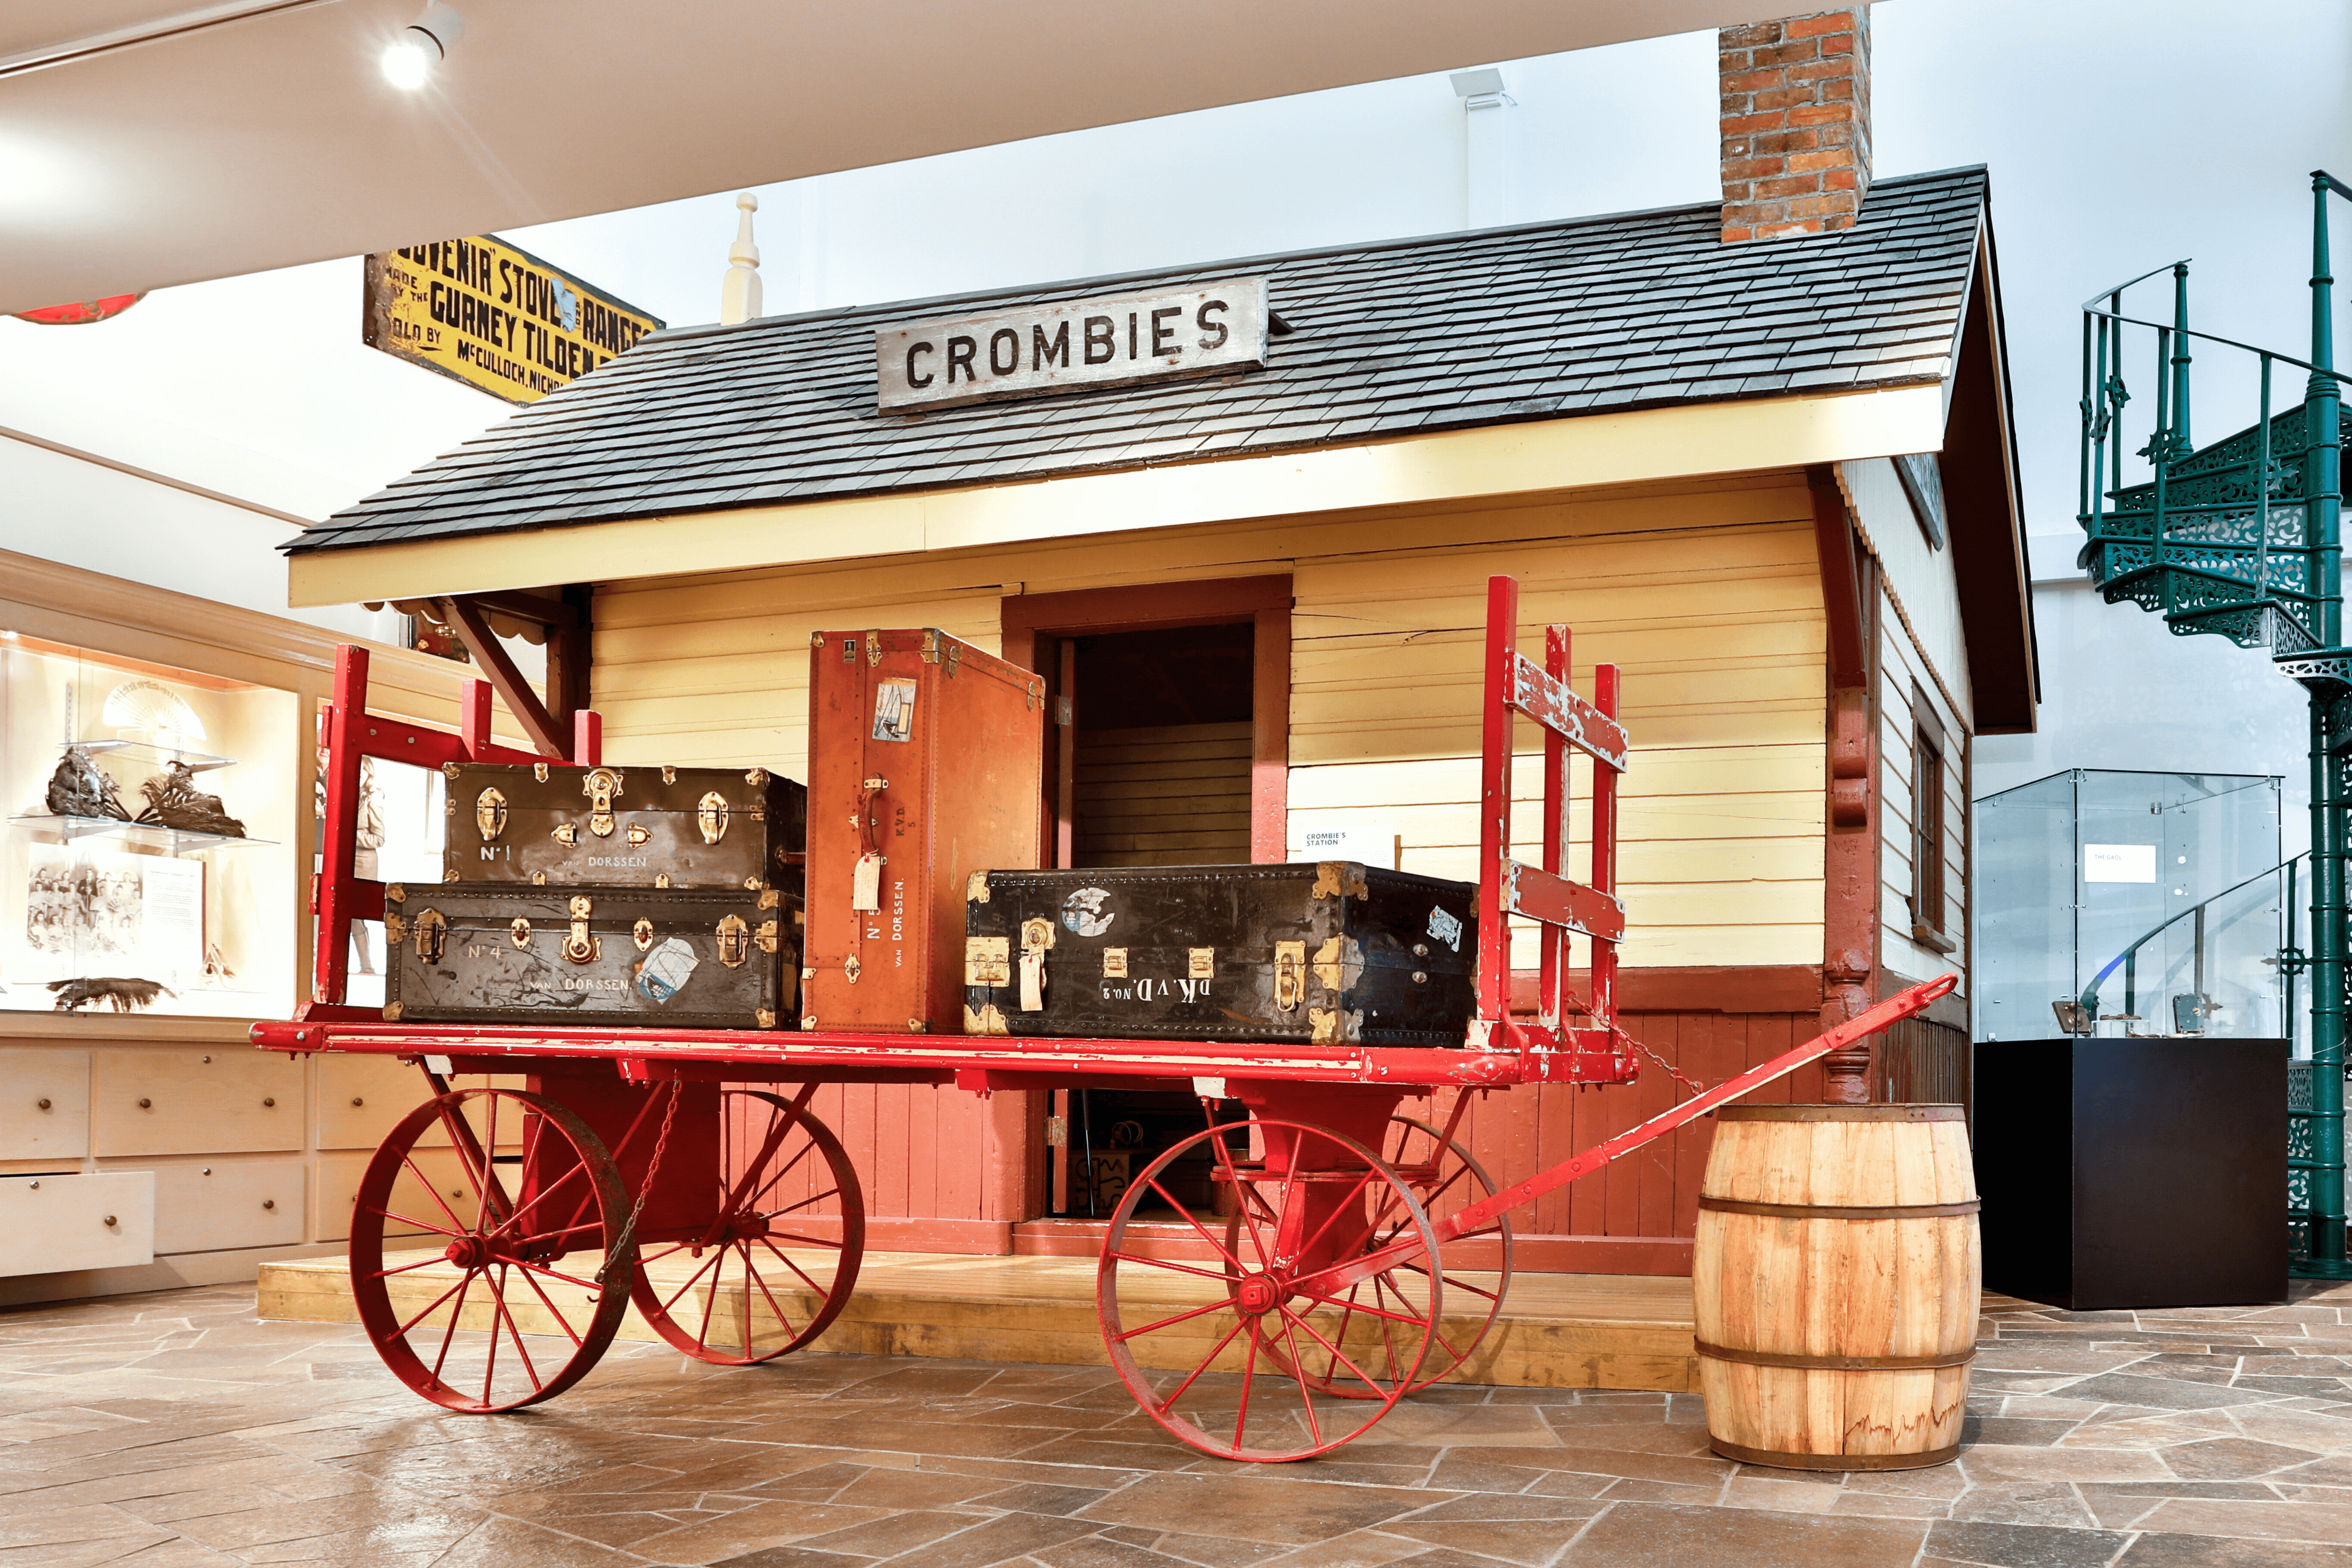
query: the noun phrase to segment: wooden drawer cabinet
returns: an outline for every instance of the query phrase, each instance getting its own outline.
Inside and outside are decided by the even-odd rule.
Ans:
[[[325,1053],[314,1058],[318,1099],[318,1147],[322,1150],[351,1149],[373,1150],[394,1122],[428,1099],[430,1089],[421,1070],[390,1057]],[[428,1135],[428,1142],[446,1142],[446,1135],[436,1131]]]
[[[152,1172],[125,1172],[86,1175],[76,1174],[0,1177],[0,1277],[149,1264],[153,1259],[155,1183]]]
[[[103,1049],[92,1052],[91,1095],[92,1153],[104,1157],[299,1150],[304,1146],[304,1067],[299,1059],[244,1047],[223,1047],[208,1051]]]
[[[411,1156],[415,1165],[433,1180],[435,1192],[427,1192],[414,1173],[404,1170],[394,1184],[388,1208],[399,1217],[446,1226],[449,1218],[441,1205],[470,1222],[477,1211],[478,1196],[454,1150],[419,1150]],[[362,1152],[323,1154],[319,1158],[318,1201],[315,1237],[323,1242],[348,1238],[355,1194],[371,1155]],[[418,1234],[395,1220],[387,1222],[386,1236]]]
[[[155,1186],[154,1250],[160,1255],[299,1244],[305,1239],[306,1170],[301,1159],[227,1161],[210,1163],[159,1166],[153,1173]]]
[[[14,1048],[0,1050],[0,1160],[78,1159],[89,1152],[90,1054],[84,1050]]]
[[[317,1148],[373,1150],[394,1123],[429,1099],[430,1088],[421,1070],[390,1057],[322,1053],[314,1058],[319,1110]],[[520,1075],[478,1076],[455,1077],[449,1081],[454,1089],[496,1086],[521,1089],[525,1080]],[[427,1128],[419,1141],[427,1145],[447,1145],[446,1131],[436,1125]],[[470,1103],[467,1113],[479,1135],[485,1126],[479,1101]],[[510,1104],[502,1112],[511,1116]]]

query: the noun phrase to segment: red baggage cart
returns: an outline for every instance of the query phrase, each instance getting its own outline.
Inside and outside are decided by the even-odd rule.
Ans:
[[[771,1360],[817,1340],[854,1290],[865,1236],[861,1189],[841,1142],[808,1109],[821,1083],[930,1083],[978,1092],[1111,1085],[1190,1089],[1204,1101],[1204,1128],[1136,1173],[1112,1215],[1097,1273],[1108,1359],[1144,1412],[1183,1443],[1228,1459],[1292,1460],[1330,1451],[1468,1360],[1508,1289],[1511,1210],[1814,1059],[1922,1010],[1956,983],[1947,974],[1558,1165],[1503,1186],[1456,1138],[1465,1093],[1444,1126],[1399,1114],[1404,1100],[1444,1088],[1497,1090],[1536,1083],[1631,1084],[1642,1051],[1615,1024],[1617,780],[1628,759],[1614,667],[1601,666],[1590,702],[1570,689],[1568,632],[1549,627],[1541,664],[1518,649],[1517,583],[1491,580],[1484,669],[1477,1004],[1463,1049],[970,1037],[825,1028],[797,1032],[396,1023],[343,1002],[350,922],[382,911],[384,887],[352,873],[359,760],[536,762],[488,742],[488,688],[474,686],[456,736],[370,713],[363,650],[343,650],[331,709],[313,1000],[291,1021],[254,1026],[263,1049],[389,1054],[418,1064],[432,1093],[384,1138],[357,1189],[349,1258],[358,1314],[387,1366],[423,1396],[455,1411],[507,1411],[550,1397],[583,1376],[611,1342],[632,1300],[663,1339],[692,1357],[733,1365]],[[1513,858],[1508,829],[1515,721],[1526,717],[1543,732],[1544,840],[1533,862]],[[1507,916],[1537,922],[1542,960],[1535,1016],[1510,1015]],[[1591,758],[1589,874],[1569,877],[1570,757]],[[1191,1247],[1128,1240],[1145,1200],[1176,1211]],[[599,763],[596,718],[581,714],[572,763]],[[456,1074],[522,1075],[524,1088],[450,1089]],[[1588,986],[1570,988],[1570,938],[1590,942]],[[1207,1172],[1207,1201],[1171,1174],[1184,1163]],[[1235,1100],[1247,1117],[1216,1123],[1217,1107]],[[446,1143],[462,1179],[440,1175]]]

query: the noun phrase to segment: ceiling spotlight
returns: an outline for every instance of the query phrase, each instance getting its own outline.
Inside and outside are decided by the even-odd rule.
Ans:
[[[435,67],[446,59],[465,30],[462,16],[443,0],[430,0],[422,12],[384,50],[380,64],[388,81],[401,89],[413,90],[425,85]]]

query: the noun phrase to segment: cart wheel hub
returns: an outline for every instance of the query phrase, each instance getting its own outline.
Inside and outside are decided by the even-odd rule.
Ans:
[[[491,1254],[488,1239],[475,1234],[454,1238],[445,1249],[445,1257],[452,1263],[467,1269],[479,1268],[487,1264]]]
[[[1236,1297],[1237,1305],[1244,1313],[1253,1316],[1261,1316],[1275,1310],[1287,1293],[1284,1287],[1270,1275],[1261,1273],[1248,1276],[1240,1282]]]
[[[759,1214],[743,1214],[735,1217],[729,1226],[730,1234],[734,1239],[748,1240],[763,1238],[770,1233],[770,1222],[767,1215]]]

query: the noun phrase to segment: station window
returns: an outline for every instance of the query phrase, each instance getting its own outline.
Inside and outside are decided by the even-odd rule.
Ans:
[[[1911,776],[1911,909],[1913,938],[1940,952],[1950,952],[1954,945],[1944,934],[1946,899],[1945,868],[1947,848],[1945,821],[1946,739],[1941,722],[1922,691],[1915,688],[1913,695],[1914,731]]]

